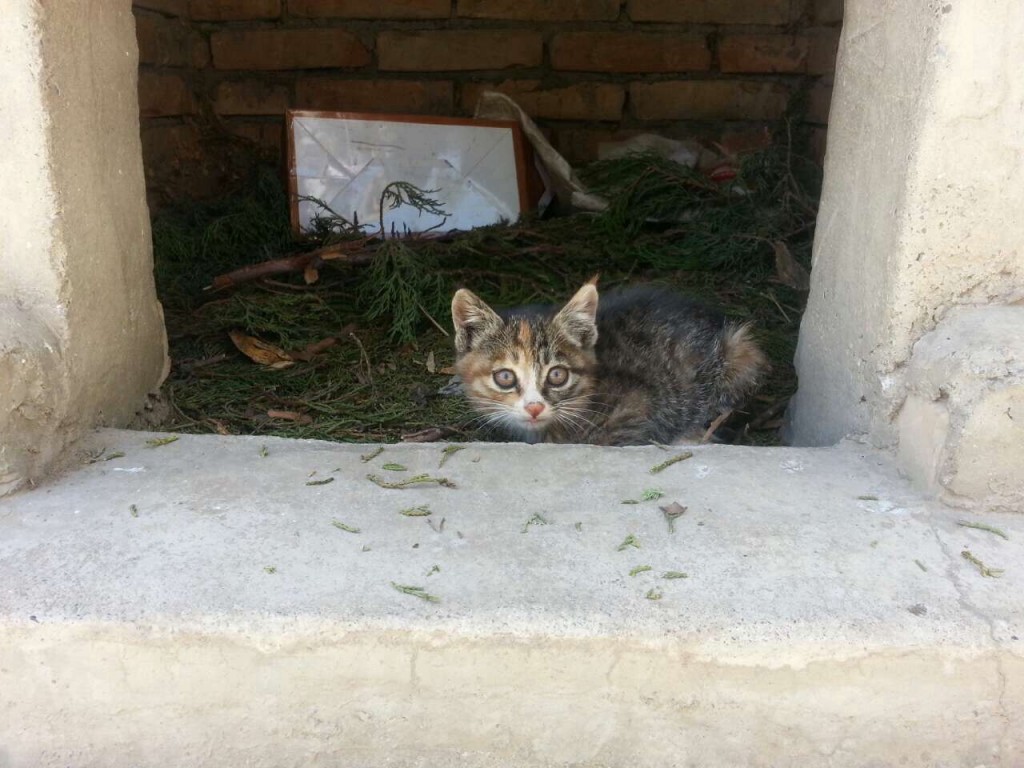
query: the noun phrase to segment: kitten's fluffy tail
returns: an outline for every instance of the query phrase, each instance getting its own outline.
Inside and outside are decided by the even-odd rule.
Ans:
[[[722,353],[724,363],[722,373],[721,402],[722,408],[732,408],[737,406],[756,390],[770,370],[770,366],[765,356],[753,338],[751,325],[747,323],[742,324],[726,323],[721,333]]]

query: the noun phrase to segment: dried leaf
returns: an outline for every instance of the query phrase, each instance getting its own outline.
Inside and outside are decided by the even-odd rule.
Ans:
[[[388,489],[402,489],[417,485],[434,484],[444,487],[451,488],[456,488],[456,484],[447,478],[435,478],[425,474],[417,475],[411,478],[394,482],[386,481],[374,474],[368,474],[367,479],[379,486]]]
[[[676,502],[672,502],[671,504],[659,507],[662,512],[664,513],[667,518],[677,518],[685,514],[688,508]]]
[[[997,578],[1003,576],[1004,569],[991,568],[985,565],[980,559],[973,555],[970,551],[965,549],[961,553],[963,558],[977,567],[980,573],[984,577]]]
[[[535,513],[532,517],[527,520],[521,529],[521,533],[527,533],[530,527],[534,525],[548,525],[549,521],[539,513]]]
[[[154,438],[146,441],[146,446],[150,448],[157,448],[179,441],[180,437],[175,435],[162,438]]]
[[[267,417],[274,419],[279,419],[291,421],[301,425],[307,425],[312,423],[313,419],[308,415],[292,411],[285,411],[272,409],[267,411]]]
[[[305,283],[308,285],[315,283],[319,278],[319,270],[311,264],[306,266],[303,275]]]
[[[425,365],[428,372],[432,374],[436,372],[436,364],[434,352],[430,351],[427,356]]]
[[[232,434],[226,423],[222,419],[211,418],[206,420],[213,425],[217,434],[222,435],[230,435]]]
[[[679,504],[678,502],[673,502],[666,506],[660,506],[659,508],[663,513],[668,523],[669,532],[674,534],[675,528],[675,523],[676,519],[682,516],[686,512],[688,508]]]
[[[436,442],[457,433],[456,430],[448,427],[431,427],[426,429],[411,433],[402,434],[402,442]]]
[[[454,453],[464,450],[465,446],[457,445],[450,445],[443,449],[441,458],[438,467],[440,469]]]
[[[375,458],[381,454],[385,450],[383,446],[379,446],[372,451],[366,454],[362,454],[360,458],[363,463],[367,463]]]
[[[457,374],[457,372],[455,368],[451,366],[444,366],[436,372],[440,375],[452,376]]]
[[[641,546],[639,539],[633,534],[629,534],[617,548],[617,551],[622,551],[630,547],[639,549]]]
[[[338,340],[334,337],[329,337],[309,345],[300,351],[293,351],[288,353],[292,358],[306,362],[310,361],[317,355],[336,345]]]
[[[965,520],[958,520],[957,523],[959,526],[988,532],[996,535],[1006,540],[1010,539],[1008,536],[1003,530],[993,526],[978,522],[973,522]]]
[[[398,584],[394,582],[391,582],[392,587],[401,593],[417,597],[426,601],[435,603],[440,602],[439,598],[426,592],[422,587]]]
[[[346,532],[357,534],[361,532],[361,529],[348,525],[336,519],[332,520],[332,525],[337,528]]]
[[[687,450],[680,453],[650,468],[649,473],[652,474],[656,474],[677,463],[692,458],[694,454],[692,451]]]
[[[809,272],[795,259],[786,244],[778,240],[773,245],[775,256],[775,263],[776,277],[782,284],[799,291],[808,291],[810,286]]]
[[[258,364],[266,366],[272,369],[282,369],[292,366],[295,362],[291,355],[280,348],[251,336],[244,334],[239,331],[231,331],[229,335],[236,348],[249,358]]]
[[[318,480],[311,480],[304,483],[308,486],[320,486],[328,484],[334,482],[335,478],[329,477],[324,479]]]
[[[412,507],[400,510],[400,514],[409,517],[426,517],[431,515],[431,511],[429,509],[429,505],[419,505],[421,506]]]
[[[622,501],[621,504],[634,505],[639,504],[643,502],[656,500],[662,497],[664,493],[656,489],[645,489],[639,499],[627,499]]]

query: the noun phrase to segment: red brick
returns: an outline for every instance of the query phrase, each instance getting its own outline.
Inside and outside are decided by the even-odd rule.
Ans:
[[[619,15],[620,0],[459,0],[457,14],[461,17],[483,19],[507,19],[529,21],[561,21],[616,20]]]
[[[288,11],[290,15],[311,18],[333,17],[339,18],[384,19],[424,19],[449,18],[451,14],[451,0],[288,0]]]
[[[214,66],[220,69],[279,70],[295,69],[362,67],[372,60],[369,51],[353,34],[337,29],[270,29],[262,30],[228,31],[214,33],[211,37]]]
[[[194,125],[168,125],[146,121],[141,124],[140,134],[148,200],[151,210],[157,210],[161,205],[188,197],[204,197],[215,193],[217,181],[202,172],[194,172],[203,156],[199,128]]]
[[[788,88],[780,84],[758,81],[721,80],[717,81],[669,81],[654,83],[633,83],[630,87],[631,111],[636,118],[643,120],[772,120],[782,116],[786,108],[789,96]]]
[[[133,4],[133,8],[139,8],[154,11],[168,15],[175,16],[181,16],[185,15],[187,8],[187,0],[134,0]]]
[[[631,20],[639,22],[668,22],[691,23],[784,25],[796,20],[799,13],[798,3],[787,0],[630,0],[628,10]]]
[[[159,123],[143,123],[140,132],[144,161],[144,169],[148,180],[151,175],[155,175],[164,167],[185,165],[201,156],[200,130],[196,125],[166,125]]]
[[[550,142],[570,164],[577,166],[592,162],[598,159],[598,151],[601,145],[606,143],[623,141],[646,132],[642,129],[627,129],[623,130],[567,127],[556,127]]]
[[[243,81],[227,81],[219,83],[215,91],[214,100],[214,109],[218,114],[229,115],[283,115],[290,105],[289,90],[287,86],[255,80],[245,80]]]
[[[805,72],[807,65],[809,42],[805,36],[781,35],[727,35],[720,40],[718,49],[720,70],[726,73],[768,73],[775,72],[792,73]]]
[[[507,81],[500,83],[468,83],[463,86],[461,103],[464,112],[472,113],[479,97],[485,90],[494,90],[510,95],[531,117],[545,119],[614,121],[621,120],[625,94],[624,87],[617,84],[595,83],[582,83],[560,88],[543,88],[538,81]]]
[[[822,24],[834,24],[842,22],[844,11],[844,0],[814,0],[813,5],[813,19],[815,23]]]
[[[175,74],[161,74],[149,72],[139,72],[138,92],[140,116],[144,118],[174,116],[193,113],[195,109],[193,97],[184,78]]]
[[[224,124],[232,134],[250,139],[246,141],[230,137],[211,139],[195,120],[183,124],[169,125],[164,121],[143,121],[140,131],[148,200],[153,210],[169,202],[219,197],[248,179],[255,165],[262,160],[280,159],[283,119],[258,121],[248,120],[239,124],[227,119]]]
[[[453,87],[450,81],[365,80],[352,80],[321,77],[300,79],[297,84],[296,108],[336,111],[407,113],[414,114],[450,114],[453,106]]]
[[[551,43],[551,61],[553,69],[562,70],[604,72],[640,72],[669,73],[706,70],[710,67],[711,55],[704,39],[673,34],[624,33],[612,32],[576,32],[557,35]]]
[[[387,71],[422,71],[495,70],[513,67],[537,67],[542,63],[543,49],[542,35],[537,32],[513,30],[476,31],[383,32],[378,36],[377,43],[379,69]]]
[[[835,68],[841,30],[837,28],[813,29],[810,35],[810,43],[807,67],[808,74],[830,74],[834,72]]]
[[[138,14],[136,18],[136,32],[140,63],[164,66],[203,68],[209,62],[209,52],[204,38],[193,32],[181,20],[164,18],[147,14]]]
[[[208,21],[271,19],[279,18],[281,14],[281,0],[190,0],[189,11],[190,16],[193,20]]]
[[[828,121],[833,88],[832,78],[822,78],[812,87],[809,93],[807,111],[807,120],[812,123],[827,124]]]
[[[253,143],[265,160],[272,160],[279,161],[284,155],[284,124],[283,119],[279,121],[269,122],[262,121],[258,122],[252,121],[229,120],[224,124],[231,133]]]

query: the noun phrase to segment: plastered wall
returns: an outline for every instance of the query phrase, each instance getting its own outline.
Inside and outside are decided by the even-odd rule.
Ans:
[[[922,0],[859,0],[847,2],[831,115],[825,182],[816,236],[811,291],[801,330],[797,361],[800,386],[790,412],[790,435],[797,444],[826,445],[850,435],[862,435],[876,445],[894,447],[899,440],[897,417],[909,393],[906,370],[916,342],[936,327],[955,305],[1013,305],[1024,300],[1024,84],[1019,72],[1024,56],[1024,5],[1017,0],[979,0],[969,3]]]
[[[5,87],[0,90],[0,138],[5,150],[0,159],[0,495],[29,483],[60,462],[79,434],[95,424],[126,424],[163,380],[167,360],[162,314],[153,285],[151,244],[141,159],[136,88],[137,48],[130,2],[71,0],[42,4],[26,0],[7,0],[0,18],[0,49]]]

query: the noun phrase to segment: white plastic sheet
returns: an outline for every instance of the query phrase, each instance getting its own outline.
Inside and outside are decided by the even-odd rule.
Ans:
[[[523,144],[518,124],[507,122],[299,111],[289,113],[289,135],[294,224],[299,231],[308,231],[320,205],[306,198],[315,198],[349,221],[357,220],[366,232],[375,232],[379,227],[381,195],[386,185],[403,180],[431,193],[449,214],[448,218],[422,213],[409,206],[384,211],[385,230],[420,232],[434,228],[464,230],[505,221],[515,221],[527,208]]]

